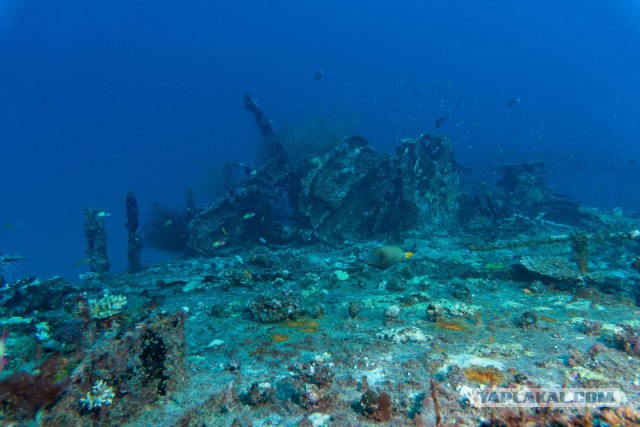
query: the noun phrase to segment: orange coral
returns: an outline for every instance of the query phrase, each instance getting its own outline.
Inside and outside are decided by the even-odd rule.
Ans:
[[[505,374],[498,369],[490,366],[489,367],[471,366],[470,367],[464,368],[463,371],[468,380],[480,384],[489,385],[493,385],[497,384],[505,378]]]
[[[272,340],[277,343],[284,342],[288,340],[289,340],[289,336],[285,334],[276,333],[272,335]]]
[[[283,324],[288,327],[295,328],[305,333],[315,333],[319,330],[319,325],[316,321],[309,319],[301,318],[303,319],[292,320],[288,320]]]
[[[461,322],[456,321],[452,320],[438,320],[435,325],[438,328],[443,330],[461,332],[467,331],[469,328],[469,326]]]

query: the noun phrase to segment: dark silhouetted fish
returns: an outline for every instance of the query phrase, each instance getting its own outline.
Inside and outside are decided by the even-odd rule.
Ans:
[[[440,128],[443,122],[447,120],[447,117],[445,116],[441,117],[440,117],[435,120],[434,125],[436,128]]]
[[[322,79],[323,77],[323,72],[324,71],[320,70],[313,75],[313,79],[314,81],[318,81]]]
[[[513,107],[514,106],[520,102],[520,98],[513,98],[506,101],[505,106],[509,108]]]

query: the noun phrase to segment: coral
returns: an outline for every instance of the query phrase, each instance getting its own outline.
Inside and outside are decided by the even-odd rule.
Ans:
[[[300,364],[300,365],[289,367],[289,370],[292,377],[305,383],[314,384],[320,387],[330,387],[333,381],[334,375],[333,368],[334,364],[331,361],[331,356],[327,353],[315,356],[313,361]]]
[[[105,292],[105,294],[100,300],[92,299],[88,301],[92,318],[97,319],[106,319],[119,313],[126,304],[127,300],[125,296],[117,295],[111,295]]]
[[[108,386],[106,382],[102,380],[97,380],[89,392],[87,392],[84,398],[79,399],[80,404],[88,411],[99,409],[103,406],[106,406],[111,404],[115,395],[112,387]]]
[[[370,389],[368,389],[362,395],[359,402],[359,408],[364,416],[368,419],[380,422],[387,422],[391,420],[392,404],[392,400],[390,395],[384,392],[377,393]]]
[[[334,279],[338,281],[345,281],[349,279],[349,275],[347,272],[340,270],[336,270],[330,275],[331,279]]]
[[[614,334],[614,342],[618,348],[626,352],[632,356],[636,357],[640,357],[640,334],[629,325],[623,325],[622,330]]]
[[[390,341],[396,344],[412,342],[425,342],[429,341],[433,338],[426,334],[421,330],[419,328],[410,326],[411,327],[405,327],[389,329],[376,334],[377,338]]]
[[[444,316],[444,314],[442,306],[437,304],[429,304],[426,310],[426,315],[429,321],[433,322],[437,322],[440,318]]]
[[[399,317],[401,311],[399,306],[395,305],[390,305],[392,306],[387,307],[384,313],[385,317],[387,321],[393,321]]]
[[[525,256],[520,260],[520,264],[527,270],[534,273],[561,281],[582,281],[582,273],[577,269],[575,265],[567,261],[566,259],[557,257],[533,257]]]
[[[276,323],[284,321],[288,319],[296,319],[301,313],[300,303],[297,297],[290,292],[283,292],[276,296],[272,296],[263,294],[248,303],[247,308],[254,319],[262,323]]]
[[[251,406],[259,406],[274,402],[276,391],[269,382],[260,382],[258,383],[252,383],[248,389],[239,393],[238,397],[242,403]]]
[[[584,319],[583,321],[583,325],[585,329],[584,333],[589,336],[600,336],[602,332],[603,327],[603,323],[600,321],[588,319]]]
[[[184,373],[184,364],[186,353],[184,330],[186,314],[182,309],[172,315],[154,313],[136,322],[123,322],[116,333],[108,332],[99,332],[110,338],[96,340],[89,335],[85,340],[85,347],[78,354],[81,359],[76,362],[76,366],[65,378],[59,399],[55,405],[49,404],[49,410],[41,414],[41,425],[128,425],[128,421],[134,419],[143,413],[162,396],[179,389]],[[108,411],[90,410],[90,406],[101,394],[103,398],[101,402],[103,408],[108,399],[112,399]],[[126,397],[121,399],[110,397],[109,387],[113,388],[113,395],[116,389]],[[100,374],[105,384],[95,384],[95,374]],[[57,368],[53,377],[63,374],[66,370]],[[41,384],[41,388],[46,391],[50,384]],[[86,403],[79,404],[78,399],[81,395]],[[87,398],[87,389],[92,389]],[[100,386],[94,391],[96,385]]]
[[[167,383],[169,378],[167,372],[167,359],[168,355],[167,346],[160,334],[152,330],[148,330],[141,336],[142,351],[140,355],[140,359],[144,373],[142,385],[147,386],[152,383],[156,383],[156,390],[159,395],[165,395],[167,391]]]
[[[0,382],[0,409],[3,416],[2,421],[4,425],[9,425],[11,421],[20,421],[33,418],[41,408],[49,408],[55,404],[61,396],[70,382],[69,378],[58,380],[59,373],[70,362],[59,354],[55,354],[44,361],[38,368],[38,374],[34,375],[24,372],[17,372],[8,377],[3,378]]]

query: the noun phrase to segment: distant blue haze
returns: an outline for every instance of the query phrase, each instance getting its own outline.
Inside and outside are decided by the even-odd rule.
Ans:
[[[549,163],[551,184],[557,191],[580,199],[583,205],[640,210],[640,6],[633,0],[529,1],[507,0],[396,1],[192,1],[0,0],[0,252],[27,256],[8,276],[62,274],[73,279],[87,268],[72,265],[84,257],[83,208],[88,205],[113,212],[107,221],[114,273],[125,267],[124,197],[127,190],[137,190],[143,219],[154,200],[180,208],[187,188],[195,188],[201,204],[209,202],[204,183],[212,166],[225,159],[256,162],[258,135],[250,116],[242,109],[242,94],[252,93],[277,126],[288,119],[337,110],[357,119],[357,131],[381,151],[392,151],[399,139],[427,132],[450,136],[460,162],[470,166],[491,186],[496,165],[513,161],[544,160]],[[449,117],[438,130],[432,124],[440,116]],[[512,108],[504,107],[511,97],[522,101]],[[322,68],[324,79],[313,81],[313,74]]]

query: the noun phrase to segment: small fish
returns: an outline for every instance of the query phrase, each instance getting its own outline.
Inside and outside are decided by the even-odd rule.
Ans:
[[[13,231],[16,229],[14,228],[13,224],[9,223],[5,223],[4,225],[3,223],[3,227],[8,230]]]
[[[215,242],[214,242],[212,246],[215,248],[220,247],[226,244],[226,241],[224,240],[219,240]]]
[[[75,262],[74,261],[74,266],[78,267],[84,265],[89,264],[92,260],[92,258],[91,257],[87,257],[85,258],[84,258]]]
[[[260,237],[258,240],[260,243],[266,245],[267,243],[266,239],[264,237]]]
[[[318,70],[313,76],[313,80],[316,81],[318,81],[322,79],[324,74],[322,69]]]
[[[171,220],[170,218],[169,220],[165,221],[164,226],[165,227],[169,227],[173,222],[172,218]]]
[[[505,106],[509,108],[513,107],[520,102],[520,98],[519,97],[517,98],[512,98],[505,102]]]
[[[110,212],[106,211],[100,211],[96,213],[96,217],[99,218],[109,217],[111,214]]]
[[[523,288],[523,292],[528,295],[533,295],[533,293],[530,289],[526,288]]]
[[[248,269],[245,268],[243,272],[244,272],[245,277],[250,281],[254,281],[253,280],[252,276]]]
[[[224,226],[220,228],[222,229],[221,230],[223,234],[224,235],[228,237],[230,235],[227,230],[226,230]]]
[[[256,214],[252,212],[245,214],[242,218],[244,219],[242,220],[246,220],[254,217]]]
[[[447,118],[448,117],[444,116],[436,119],[434,123],[435,128],[440,128],[443,122],[447,120]]]

